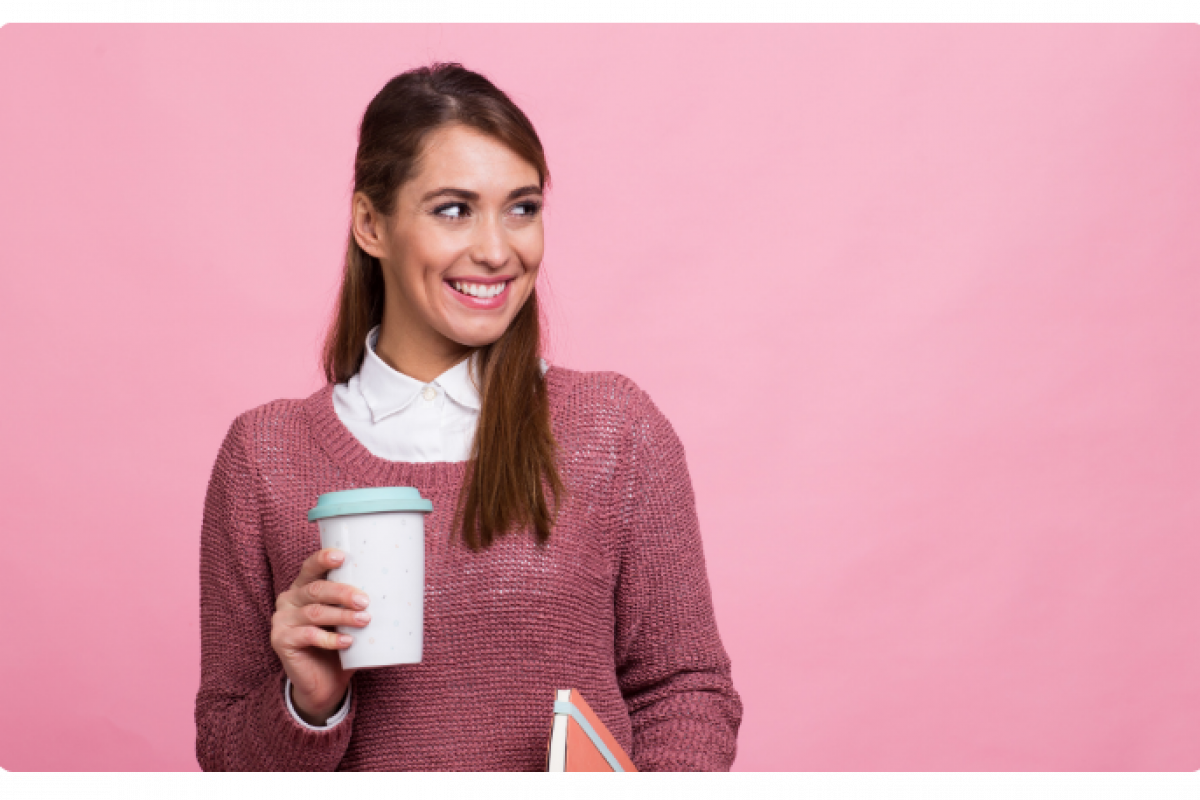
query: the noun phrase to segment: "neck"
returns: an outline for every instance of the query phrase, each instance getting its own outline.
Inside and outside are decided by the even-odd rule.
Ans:
[[[400,330],[398,325],[389,325],[385,316],[375,347],[375,352],[389,367],[419,381],[429,383],[470,355],[474,349],[446,339],[431,330],[424,337],[417,332]]]

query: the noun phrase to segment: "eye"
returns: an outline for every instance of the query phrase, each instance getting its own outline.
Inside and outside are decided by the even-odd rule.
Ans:
[[[541,210],[541,203],[534,201],[528,201],[517,204],[513,209],[513,213],[518,216],[534,216]]]
[[[441,216],[450,219],[460,219],[466,217],[469,212],[467,204],[459,202],[441,205],[434,209],[433,214]]]

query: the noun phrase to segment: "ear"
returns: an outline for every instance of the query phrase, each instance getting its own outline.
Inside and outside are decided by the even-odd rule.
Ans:
[[[363,193],[355,193],[352,199],[352,232],[360,248],[367,253],[377,258],[382,259],[387,257],[387,251],[386,240],[382,237],[386,230],[386,220],[374,207],[370,200]]]

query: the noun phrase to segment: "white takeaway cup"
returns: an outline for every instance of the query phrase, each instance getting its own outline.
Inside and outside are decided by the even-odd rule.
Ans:
[[[341,664],[344,670],[418,663],[422,660],[425,566],[424,514],[432,511],[432,503],[412,487],[384,487],[333,492],[320,495],[316,506],[308,512],[308,519],[318,523],[322,548],[337,548],[346,554],[344,565],[328,572],[328,580],[355,586],[368,595],[371,620],[365,627],[337,626],[338,632],[351,635],[354,640],[350,647],[339,651]]]

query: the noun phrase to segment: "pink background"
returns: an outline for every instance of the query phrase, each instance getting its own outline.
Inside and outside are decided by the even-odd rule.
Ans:
[[[320,386],[315,357],[339,275],[357,123],[368,100],[396,72],[433,59],[460,60],[505,87],[539,127],[553,170],[545,267],[556,363],[624,372],[649,391],[680,431],[693,470],[718,618],[746,707],[737,770],[1195,770],[1200,768],[1200,223],[1200,32],[1195,26],[663,26],[8,26],[0,30],[0,346],[9,381],[0,422],[4,521],[0,765],[11,770],[194,769],[192,706],[198,679],[198,532],[203,492],[220,439],[237,412],[277,397],[302,397]]]

